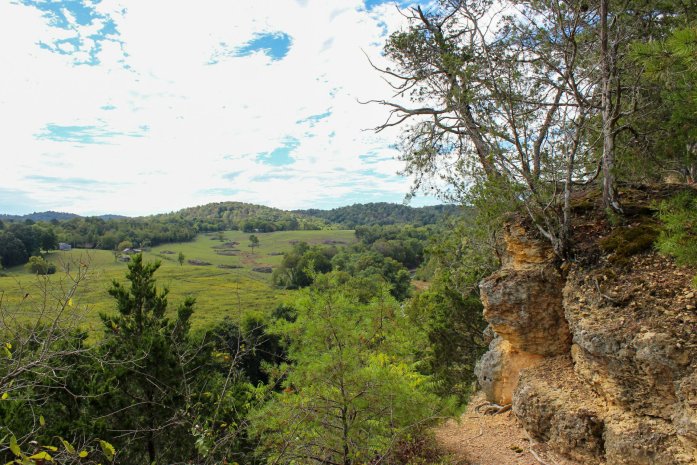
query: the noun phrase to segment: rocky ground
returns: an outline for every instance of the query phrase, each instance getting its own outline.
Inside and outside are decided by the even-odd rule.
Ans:
[[[544,445],[532,440],[522,428],[511,410],[495,415],[483,414],[484,395],[480,394],[471,400],[468,410],[457,421],[451,420],[436,429],[435,434],[438,443],[451,457],[453,464],[459,465],[582,465],[562,458],[553,453]]]

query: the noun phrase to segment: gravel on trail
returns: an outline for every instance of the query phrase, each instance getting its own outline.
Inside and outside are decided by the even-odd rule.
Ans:
[[[434,429],[436,440],[440,447],[450,455],[455,465],[582,465],[563,458],[549,451],[545,445],[531,439],[519,424],[511,409],[499,414],[491,415],[479,413],[477,407],[484,413],[485,408],[481,408],[485,402],[483,394],[479,393],[471,398],[467,411],[457,420],[450,420]]]

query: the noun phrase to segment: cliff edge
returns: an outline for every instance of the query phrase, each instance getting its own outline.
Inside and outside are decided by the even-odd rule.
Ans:
[[[495,335],[475,371],[486,399],[499,405],[512,404],[513,413],[531,437],[563,455],[584,464],[630,465],[697,465],[697,300],[691,282],[696,270],[680,266],[650,248],[657,233],[651,207],[657,195],[666,194],[645,188],[624,194],[633,201],[622,224],[612,228],[588,199],[575,199],[578,217],[574,226],[574,259],[560,263],[548,245],[523,221],[513,221],[505,227],[502,268],[480,284],[485,317]]]

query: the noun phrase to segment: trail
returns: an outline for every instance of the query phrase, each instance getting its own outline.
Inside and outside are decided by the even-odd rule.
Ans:
[[[474,408],[484,402],[482,394],[472,397],[467,410],[458,421],[452,419],[435,429],[436,440],[440,446],[452,456],[454,464],[459,465],[581,465],[567,459],[563,459],[549,451],[544,445],[531,440],[510,410],[504,413],[493,415],[478,414]]]

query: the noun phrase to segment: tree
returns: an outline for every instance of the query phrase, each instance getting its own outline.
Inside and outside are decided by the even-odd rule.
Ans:
[[[296,304],[297,314],[295,321],[281,324],[278,331],[291,340],[287,355],[293,364],[288,366],[283,392],[277,394],[253,416],[252,430],[275,463],[331,464],[344,465],[384,462],[395,442],[434,418],[450,412],[451,404],[443,401],[429,391],[429,378],[416,372],[413,349],[420,339],[411,329],[397,302],[383,289],[377,298],[367,304],[360,304],[352,291],[337,282],[337,276],[321,275],[313,288],[306,290]]]
[[[205,364],[195,358],[201,353],[188,347],[189,320],[193,311],[194,299],[188,298],[178,307],[175,320],[171,321],[165,316],[168,307],[167,290],[157,291],[154,274],[160,266],[159,262],[144,264],[142,254],[136,254],[128,265],[127,277],[130,288],[114,281],[108,293],[116,300],[118,314],[114,315],[100,314],[104,327],[104,338],[100,348],[102,355],[110,369],[104,372],[102,383],[107,389],[98,400],[98,408],[102,413],[106,430],[116,435],[115,442],[123,452],[123,459],[131,463],[160,463],[180,461],[192,454],[194,449],[193,440],[189,432],[192,426],[186,409],[192,404],[193,380]]]
[[[372,286],[378,286],[384,283],[390,287],[390,293],[398,300],[403,300],[409,295],[411,279],[410,274],[403,265],[390,257],[386,257],[376,252],[359,249],[351,250],[345,249],[335,255],[332,259],[332,266],[334,270],[346,272],[354,277],[363,278],[368,282],[372,282]]]
[[[602,166],[603,170],[603,201],[606,207],[617,211],[621,211],[617,195],[614,170],[615,162],[615,147],[616,125],[619,118],[619,104],[613,101],[613,85],[617,79],[616,56],[616,47],[611,50],[608,41],[609,28],[608,24],[609,8],[609,0],[600,0],[599,14],[600,18],[600,43],[602,126],[603,144]]]
[[[332,248],[321,248],[318,246],[310,247],[305,241],[294,245],[292,250],[284,255],[281,265],[274,272],[273,278],[275,285],[291,289],[296,289],[310,285],[313,281],[313,274],[318,273],[326,273],[332,270],[331,258],[337,251]]]
[[[584,68],[593,46],[584,37],[593,20],[593,13],[586,11],[580,3],[571,5],[558,0],[523,3],[504,2],[497,8],[489,0],[445,1],[426,12],[419,7],[409,11],[410,27],[391,36],[384,50],[394,67],[379,69],[394,86],[394,99],[376,101],[391,109],[387,121],[375,129],[380,131],[393,126],[406,126],[401,143],[404,173],[415,176],[412,194],[419,190],[432,190],[446,198],[466,202],[474,186],[493,186],[518,200],[537,228],[552,244],[560,257],[567,254],[570,194],[574,186],[592,178],[593,170],[589,168],[592,148],[585,138],[590,115],[586,104],[593,92],[593,76]],[[492,192],[488,187],[478,192]]]
[[[178,261],[181,267],[182,266],[185,260],[185,255],[180,251],[178,255]]]
[[[119,242],[117,246],[117,250],[122,251],[126,249],[134,248],[133,247],[133,242],[129,240],[124,240],[120,242]]]
[[[1,263],[3,267],[10,267],[22,264],[28,262],[29,255],[22,241],[15,237],[14,234],[8,231],[0,231],[0,257],[2,261]]]
[[[694,183],[697,179],[697,116],[694,110],[697,106],[697,91],[693,83],[697,80],[697,50],[697,25],[679,25],[665,39],[648,42],[638,41],[632,44],[631,56],[642,67],[645,89],[644,93],[656,97],[651,100],[654,110],[654,117],[643,121],[645,144],[649,146],[648,155],[652,164],[688,183]]]
[[[57,237],[53,228],[49,227],[42,227],[40,234],[40,244],[42,249],[46,251],[53,250],[58,247],[58,241]]]
[[[29,261],[26,266],[29,271],[34,274],[38,274],[43,275],[52,274],[56,272],[56,265],[52,263],[47,262],[43,257],[37,256],[33,256],[29,258]]]
[[[18,223],[14,223],[10,226],[9,230],[13,235],[23,243],[24,247],[29,255],[37,255],[40,253],[41,243],[41,228],[34,224]]]
[[[253,250],[254,248],[259,246],[259,240],[257,236],[252,234],[252,235],[249,236],[250,245],[249,245],[252,249]]]
[[[412,193],[424,189],[461,202],[471,201],[472,192],[503,192],[516,201],[542,235],[550,241],[560,258],[568,258],[572,192],[593,183],[602,173],[604,202],[612,209],[620,210],[616,184],[618,154],[628,155],[642,137],[641,120],[651,107],[639,87],[641,72],[627,57],[631,41],[663,36],[685,2],[626,2],[622,4],[601,0],[596,8],[584,2],[545,0],[530,2],[476,0],[470,1],[441,1],[426,11],[418,7],[407,12],[410,28],[392,34],[384,50],[391,67],[378,68],[396,90],[391,99],[375,100],[389,108],[389,117],[376,131],[399,125],[404,128],[401,144],[404,173],[415,177]],[[616,142],[630,133],[633,139],[620,149]]]

